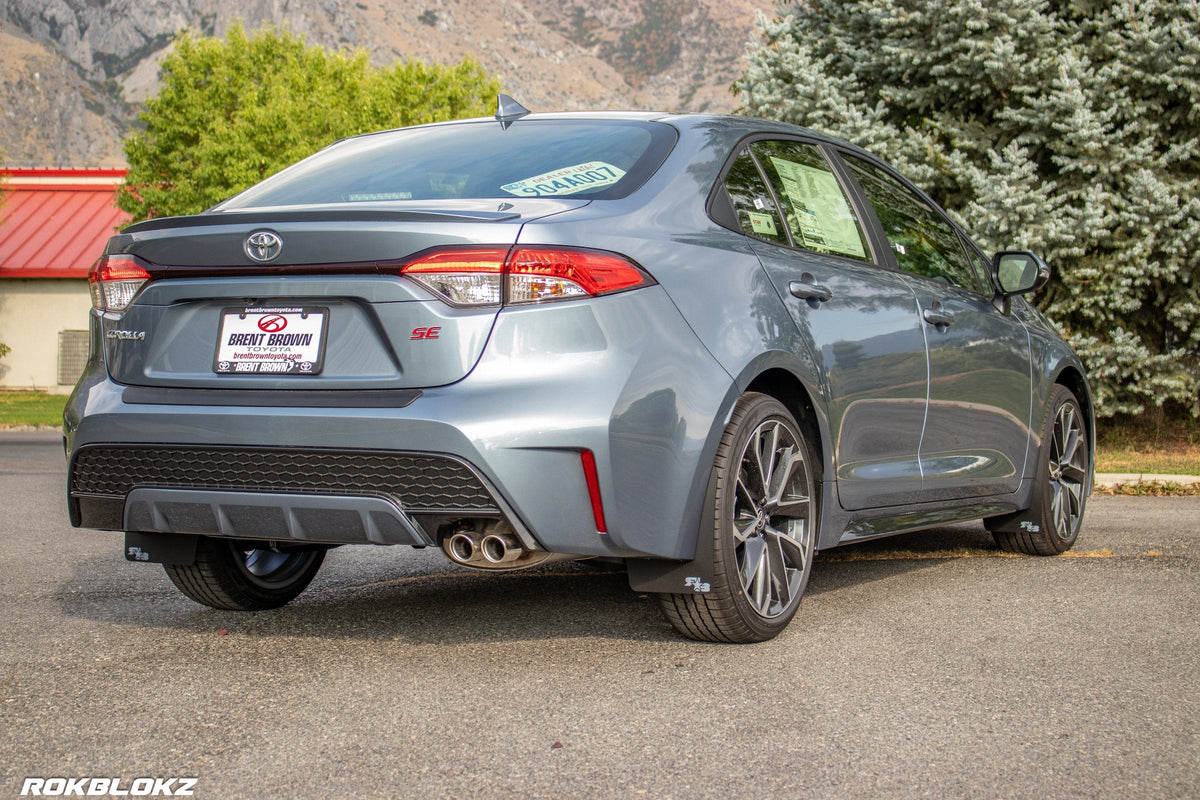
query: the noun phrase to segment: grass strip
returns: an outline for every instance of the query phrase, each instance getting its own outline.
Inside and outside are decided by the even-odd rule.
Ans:
[[[46,426],[61,427],[63,410],[68,396],[35,392],[0,392],[0,427],[31,426]]]

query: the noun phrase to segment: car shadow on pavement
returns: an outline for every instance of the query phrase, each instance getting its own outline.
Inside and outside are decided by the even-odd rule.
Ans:
[[[110,625],[144,627],[190,634],[235,630],[243,636],[405,641],[413,644],[543,640],[584,637],[600,639],[665,642],[682,640],[662,617],[654,596],[632,592],[620,564],[561,562],[519,572],[485,573],[457,568],[433,552],[414,557],[350,548],[330,553],[325,568],[305,593],[284,608],[249,613],[204,608],[179,595],[158,566],[125,562],[119,555],[78,562],[74,576],[53,593],[64,615]],[[948,527],[848,546],[818,555],[806,596],[821,596],[928,568],[959,548],[996,549],[989,534],[979,524]],[[847,604],[846,614],[865,613]],[[836,610],[836,601],[823,605]]]

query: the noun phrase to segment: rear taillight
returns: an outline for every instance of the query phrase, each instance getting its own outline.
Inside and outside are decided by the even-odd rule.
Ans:
[[[99,310],[119,312],[126,310],[144,284],[150,280],[150,275],[137,257],[125,255],[104,256],[97,260],[90,270],[88,278],[93,307]]]
[[[510,248],[472,248],[436,250],[408,263],[401,272],[456,305],[465,306],[537,303],[605,295],[655,283],[638,266],[613,252],[572,248],[516,247]]]
[[[476,249],[454,249],[433,251],[404,266],[401,272],[456,305],[464,306],[497,305],[502,302],[503,268],[509,249],[480,248]]]

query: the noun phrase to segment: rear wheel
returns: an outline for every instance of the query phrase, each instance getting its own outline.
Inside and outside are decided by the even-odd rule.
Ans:
[[[205,537],[198,542],[195,563],[188,565],[163,565],[168,577],[180,591],[194,601],[217,609],[238,610],[261,610],[279,607],[288,603],[306,589],[323,562],[325,550],[286,551],[260,548],[243,541]]]
[[[700,641],[757,642],[772,638],[785,628],[796,612],[810,575],[816,532],[816,469],[811,450],[789,411],[772,397],[750,393],[741,398],[721,439],[710,480],[707,512],[713,516],[715,570],[709,593],[660,595],[666,617],[682,634]]]
[[[1018,529],[992,531],[998,546],[1005,550],[1033,555],[1055,555],[1069,550],[1076,540],[1083,520],[1090,465],[1090,452],[1082,411],[1076,397],[1062,385],[1055,387],[1049,399],[1038,458],[1038,479],[1042,483],[1035,489],[1031,514],[1024,515]]]

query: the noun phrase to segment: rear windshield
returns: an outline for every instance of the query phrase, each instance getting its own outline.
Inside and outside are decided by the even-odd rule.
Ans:
[[[368,135],[338,142],[221,204],[216,210],[302,205],[419,200],[569,196],[592,199],[620,198],[635,190],[659,167],[677,138],[674,129],[661,123],[623,120],[520,120],[503,130],[497,121],[485,121],[404,129]]]

